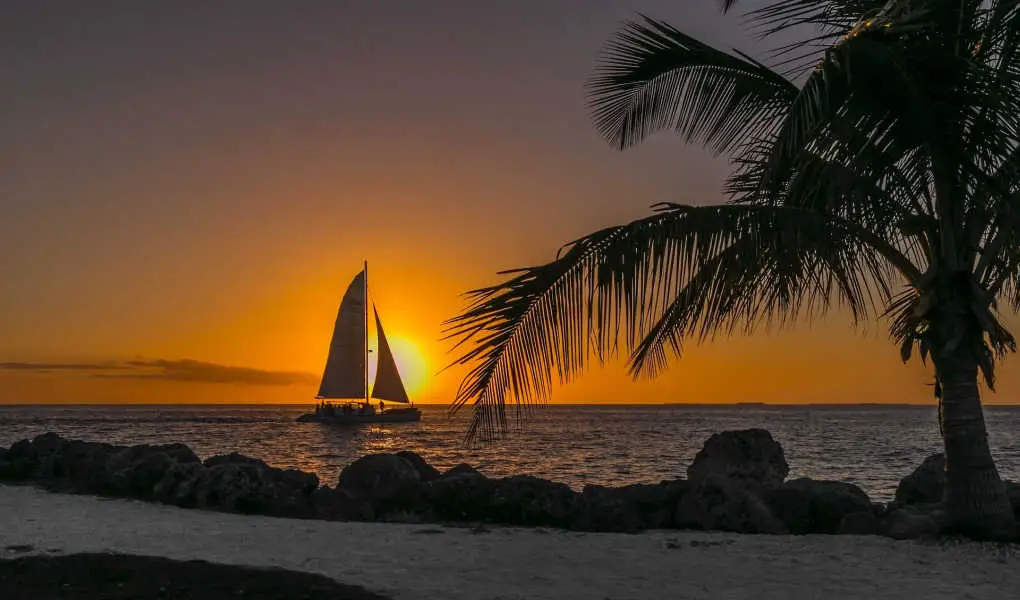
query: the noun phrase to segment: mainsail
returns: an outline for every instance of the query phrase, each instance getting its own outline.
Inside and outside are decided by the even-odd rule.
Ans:
[[[377,327],[378,349],[376,374],[372,394],[372,398],[398,403],[410,403],[402,382],[391,351],[384,333],[383,327],[377,311],[373,304],[373,310]]]
[[[348,287],[339,308],[324,370],[317,398],[324,399],[355,398],[366,398],[367,366],[367,281],[366,268],[356,276]]]

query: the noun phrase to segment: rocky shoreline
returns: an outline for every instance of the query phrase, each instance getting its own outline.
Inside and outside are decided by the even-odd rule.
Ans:
[[[782,447],[763,428],[718,433],[709,438],[687,469],[687,478],[618,487],[587,486],[579,493],[567,485],[525,475],[495,479],[484,476],[469,465],[459,465],[441,473],[414,452],[366,455],[342,469],[335,486],[323,485],[315,474],[271,467],[259,459],[231,453],[202,460],[185,444],[124,446],[68,440],[50,432],[0,450],[0,484],[34,484],[53,491],[143,500],[190,508],[271,516],[328,520],[483,525],[542,526],[593,532],[636,532],[652,529],[687,529],[769,534],[837,534],[882,535],[898,539],[935,537],[949,533],[944,511],[939,507],[944,481],[941,455],[933,455],[900,482],[893,503],[874,503],[862,489],[848,483],[801,478],[787,481],[789,470]],[[1014,509],[1020,518],[1020,484],[1009,483]]]

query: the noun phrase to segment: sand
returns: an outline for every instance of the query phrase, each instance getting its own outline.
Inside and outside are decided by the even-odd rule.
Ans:
[[[421,525],[322,522],[222,514],[128,501],[48,493],[34,488],[0,486],[0,557],[32,553],[116,552],[245,565],[270,566],[321,574],[402,600],[449,599],[615,599],[841,599],[1020,599],[1020,552],[1017,548],[965,543],[904,542],[874,537],[840,536],[764,536],[662,531],[634,535],[586,533],[494,527],[486,532]]]

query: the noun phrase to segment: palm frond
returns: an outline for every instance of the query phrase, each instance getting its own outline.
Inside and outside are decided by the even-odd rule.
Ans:
[[[734,238],[730,245],[702,263],[632,352],[630,368],[632,375],[654,377],[667,368],[670,352],[679,357],[684,340],[706,341],[719,334],[752,333],[760,326],[778,325],[781,329],[797,321],[823,315],[834,305],[847,309],[854,325],[870,315],[876,315],[890,296],[890,284],[897,276],[895,269],[869,242],[859,236],[857,228],[848,221],[828,214],[794,208],[746,206],[755,217],[731,224]]]
[[[593,359],[600,362],[615,355],[622,344],[631,352],[644,342],[639,368],[652,368],[660,351],[647,342],[669,308],[674,308],[671,332],[658,338],[674,344],[680,336],[696,335],[699,339],[738,326],[749,328],[776,318],[786,319],[827,307],[832,291],[856,316],[872,312],[877,300],[886,298],[893,271],[881,250],[873,248],[866,232],[844,220],[795,208],[747,205],[702,206],[662,205],[654,215],[622,226],[605,229],[572,243],[552,263],[507,273],[512,276],[503,283],[472,292],[473,302],[463,313],[447,322],[447,336],[461,344],[474,343],[454,364],[476,363],[459,388],[453,411],[472,401],[476,409],[470,436],[490,437],[508,429],[504,405],[511,401],[518,405],[518,418],[526,418],[532,405],[549,399],[556,375],[562,383],[570,380]],[[676,321],[678,306],[687,306],[684,318]]]
[[[597,130],[616,147],[624,148],[641,141],[654,132],[674,129],[688,141],[701,143],[719,153],[725,153],[742,142],[761,135],[778,121],[798,91],[790,81],[746,55],[722,52],[683,33],[666,23],[642,16],[642,20],[628,23],[608,46],[594,75],[588,84],[591,108]]]
[[[916,349],[922,362],[932,359],[938,364],[939,356],[952,353],[954,347],[963,346],[974,356],[989,388],[995,389],[995,361],[1016,350],[1016,341],[1002,323],[983,286],[968,277],[957,278],[931,277],[920,287],[909,286],[894,298],[885,312],[890,321],[890,337],[899,345],[902,362],[908,362]],[[947,321],[944,314],[951,307],[965,312],[960,318]],[[946,330],[946,323],[956,323],[958,329]],[[953,296],[963,301],[953,302]]]
[[[563,248],[555,260],[545,265],[502,272],[512,277],[502,283],[468,292],[471,303],[463,313],[445,322],[445,339],[458,339],[454,349],[466,343],[474,343],[453,364],[475,364],[460,385],[450,412],[455,412],[472,400],[475,405],[474,418],[468,432],[468,440],[479,436],[487,438],[507,430],[506,401],[508,397],[516,398],[518,422],[527,417],[532,402],[547,399],[552,391],[554,370],[562,382],[567,382],[588,363],[592,349],[587,336],[592,324],[585,321],[592,316],[591,292],[595,276],[603,267],[607,255],[619,260],[639,246],[634,238],[647,239],[647,229],[654,229],[662,218],[656,215],[627,225],[608,228],[575,241]],[[613,349],[604,347],[598,351],[603,357]],[[608,311],[609,305],[602,305],[595,310]]]
[[[762,39],[793,31],[801,33],[801,38],[794,42],[784,44],[773,50],[770,56],[775,60],[782,60],[776,66],[783,69],[784,74],[792,79],[798,79],[818,64],[824,54],[840,40],[879,16],[889,0],[779,0],[746,12],[746,18]]]

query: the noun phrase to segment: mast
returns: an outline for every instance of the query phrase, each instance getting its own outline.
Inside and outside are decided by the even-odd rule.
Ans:
[[[368,274],[367,259],[364,262],[364,283],[363,298],[364,309],[363,314],[364,324],[365,340],[364,347],[365,351],[364,370],[364,401],[367,407],[370,401],[369,394],[369,382],[368,355],[369,351],[368,344]]]

